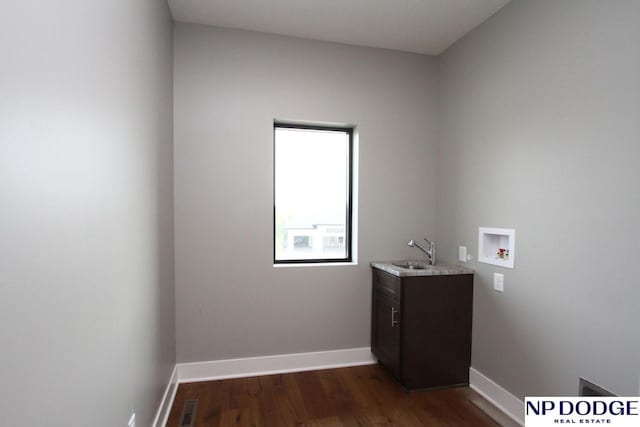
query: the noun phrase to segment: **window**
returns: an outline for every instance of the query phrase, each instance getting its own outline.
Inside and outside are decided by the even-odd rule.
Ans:
[[[352,173],[353,129],[275,123],[274,128],[274,263],[350,262],[352,258]]]

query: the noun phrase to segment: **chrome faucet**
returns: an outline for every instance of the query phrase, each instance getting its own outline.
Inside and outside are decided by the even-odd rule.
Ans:
[[[429,247],[428,249],[413,240],[408,241],[408,246],[412,247],[416,247],[422,251],[427,255],[428,263],[430,265],[435,265],[436,261],[436,246],[435,242],[431,242],[426,238],[423,239],[428,243]]]

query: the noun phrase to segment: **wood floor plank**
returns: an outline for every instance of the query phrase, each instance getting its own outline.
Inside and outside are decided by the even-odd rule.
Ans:
[[[372,391],[365,382],[365,377],[364,373],[369,372],[360,367],[353,367],[355,368],[341,369],[337,370],[337,372],[345,386],[351,390],[358,405],[362,408],[366,408],[370,406],[377,406],[379,403],[375,401]]]
[[[199,396],[199,403],[198,407],[197,420],[202,422],[201,426],[216,426],[220,425],[221,418],[223,407],[226,403],[226,399],[228,396],[228,391],[229,383],[224,381],[217,381],[210,384],[207,394]]]
[[[305,427],[344,427],[339,417],[335,417],[330,417],[312,420],[307,423],[304,423]]]
[[[179,419],[186,399],[199,399],[195,427],[292,427],[296,426],[323,427],[423,426],[436,427],[494,427],[502,425],[513,427],[510,419],[478,394],[468,388],[461,388],[409,393],[399,386],[392,377],[378,365],[365,366],[204,382],[179,384],[167,427],[179,427]]]
[[[284,412],[279,410],[278,400],[276,395],[279,389],[281,389],[282,379],[281,375],[261,376],[259,378],[262,391],[260,402],[260,406],[265,427],[277,427],[289,425],[293,425],[293,420],[288,418],[282,418],[288,415]]]
[[[283,376],[283,385],[282,389],[278,391],[277,396],[279,410],[283,413],[283,419],[287,419],[295,425],[302,424],[310,418],[305,405],[303,397],[297,382],[295,374],[288,374]]]
[[[336,370],[329,369],[316,372],[319,378],[327,397],[332,403],[341,422],[346,427],[358,427],[363,425],[362,421],[357,420],[364,418],[362,415],[362,409],[357,404],[352,392],[344,383]]]
[[[335,414],[335,409],[327,397],[321,382],[316,371],[308,371],[306,372],[301,372],[295,375],[296,380],[307,412],[310,419],[319,419],[328,418]]]
[[[229,427],[234,426],[241,426],[240,421],[241,417],[240,415],[240,411],[236,409],[228,409],[221,412],[220,425],[221,426]]]

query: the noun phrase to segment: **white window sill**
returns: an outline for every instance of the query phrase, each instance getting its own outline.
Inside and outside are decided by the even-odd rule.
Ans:
[[[308,267],[331,266],[358,266],[357,262],[328,262],[326,263],[291,263],[277,264],[273,264],[273,267],[277,268],[290,267]]]

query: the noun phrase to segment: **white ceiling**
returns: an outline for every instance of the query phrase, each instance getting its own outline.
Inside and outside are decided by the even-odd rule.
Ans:
[[[358,45],[437,55],[504,6],[510,0],[168,0],[175,21],[180,21],[256,31]]]

